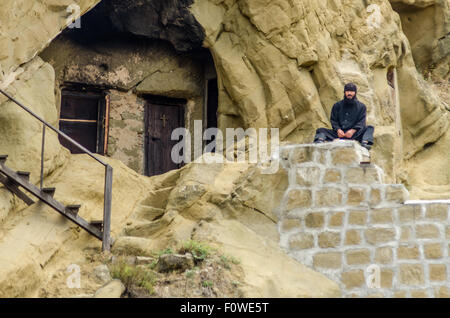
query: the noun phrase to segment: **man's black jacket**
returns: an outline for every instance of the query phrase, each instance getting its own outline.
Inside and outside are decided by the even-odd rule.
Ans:
[[[331,113],[331,124],[334,130],[342,129],[345,132],[350,129],[354,129],[358,130],[364,128],[366,125],[366,106],[355,98],[353,101],[349,102],[344,99],[334,104]]]

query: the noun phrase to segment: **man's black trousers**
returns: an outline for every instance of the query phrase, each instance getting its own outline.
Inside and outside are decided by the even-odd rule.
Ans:
[[[370,125],[356,131],[350,140],[356,140],[360,142],[360,144],[363,140],[368,142],[369,145],[373,145],[373,141],[374,127]],[[314,140],[314,142],[318,141],[318,139],[322,139],[326,141],[332,141],[335,139],[339,138],[336,131],[332,129],[322,128],[320,128],[316,130],[316,134]],[[349,139],[347,138],[340,138],[343,139]]]

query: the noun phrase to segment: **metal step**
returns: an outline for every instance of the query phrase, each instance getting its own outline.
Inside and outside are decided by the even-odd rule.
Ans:
[[[57,188],[51,187],[49,188],[43,188],[42,191],[43,193],[52,196],[50,197],[54,197],[54,196],[56,189]]]
[[[13,181],[16,187],[20,186],[31,194],[36,197],[73,222],[97,238],[102,241],[103,239],[103,233],[96,227],[92,225],[87,221],[79,216],[78,215],[79,205],[65,206],[51,196],[46,194],[33,184],[31,183],[22,176],[26,174],[21,175],[13,170],[4,165],[0,165],[0,172],[3,176],[3,179],[7,178]],[[0,182],[2,182],[2,178],[0,178]]]
[[[103,231],[103,221],[101,220],[93,220],[89,223],[93,226],[96,227],[99,231]]]
[[[24,171],[17,171],[17,174],[22,178],[28,181],[29,181],[30,177],[30,172]]]
[[[31,205],[35,203],[29,196],[20,189],[17,183],[13,180],[2,174],[0,174],[0,183],[1,183],[9,190],[16,195],[21,199],[28,205]]]
[[[67,204],[66,209],[67,212],[72,214],[73,215],[77,215],[79,211],[79,210],[81,207],[81,205],[68,205]]]

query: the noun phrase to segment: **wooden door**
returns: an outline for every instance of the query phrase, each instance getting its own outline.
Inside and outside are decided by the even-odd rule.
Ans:
[[[60,130],[89,150],[94,153],[104,154],[105,150],[105,139],[107,134],[105,130],[106,112],[106,99],[102,94],[96,93],[69,91],[62,91],[61,102],[61,109],[59,125]],[[83,152],[70,143],[64,138],[60,136],[59,139],[61,144],[75,154]]]
[[[171,158],[171,153],[173,146],[179,142],[178,140],[172,141],[171,136],[173,130],[180,127],[184,127],[184,105],[180,102],[178,102],[148,100],[146,107],[146,175],[150,176],[162,174],[171,170],[180,168],[181,164],[174,163]]]

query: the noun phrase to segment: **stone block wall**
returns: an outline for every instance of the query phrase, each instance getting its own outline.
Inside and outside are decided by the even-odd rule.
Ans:
[[[341,141],[331,143],[282,146],[280,150],[280,158],[289,175],[289,185],[278,211],[279,219],[280,245],[294,258],[339,283],[344,297],[450,297],[450,245],[448,241],[450,237],[450,201],[431,203],[420,202],[405,204],[409,194],[402,184],[383,184],[384,173],[377,165],[361,163],[365,149],[353,141]]]
[[[108,156],[121,161],[130,168],[141,174],[145,174],[145,155],[144,151],[145,147],[145,100],[135,94],[131,94],[112,89],[106,91],[110,99],[110,109],[108,139]]]

